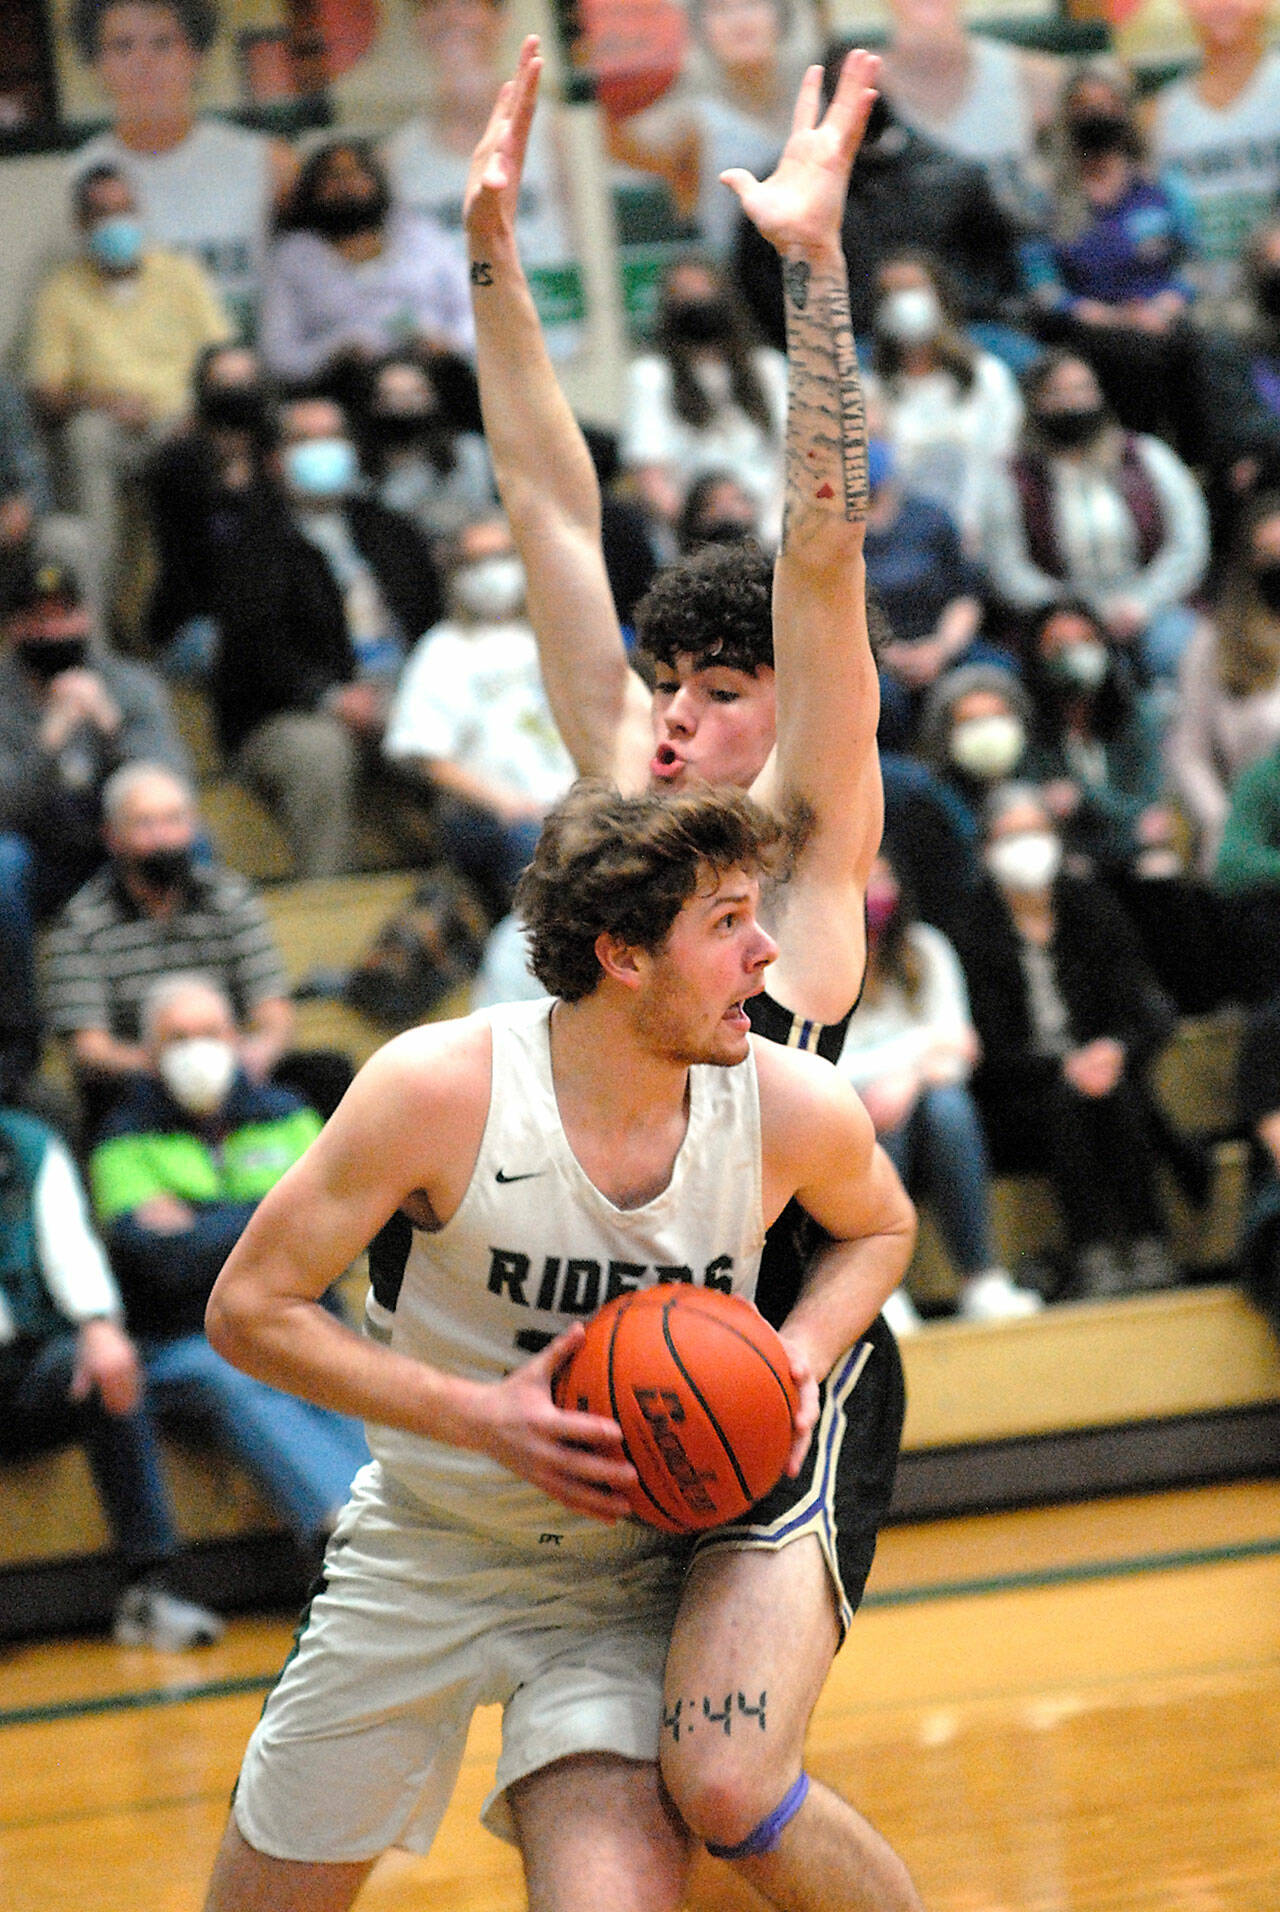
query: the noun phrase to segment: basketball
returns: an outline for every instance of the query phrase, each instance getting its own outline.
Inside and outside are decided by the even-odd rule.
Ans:
[[[785,1350],[775,1331],[744,1298],[711,1289],[666,1285],[624,1294],[607,1304],[587,1323],[586,1341],[556,1377],[553,1393],[558,1406],[613,1418],[621,1426],[625,1451],[638,1476],[632,1511],[643,1521],[670,1532],[694,1532],[738,1518],[779,1480],[790,1448],[797,1395]]]

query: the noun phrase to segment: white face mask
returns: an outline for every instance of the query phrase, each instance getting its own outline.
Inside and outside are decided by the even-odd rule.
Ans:
[[[452,586],[456,601],[460,608],[475,619],[490,622],[516,617],[525,605],[526,583],[523,565],[516,555],[487,558],[461,566],[454,575]]]
[[[876,312],[875,327],[885,336],[907,346],[921,344],[935,337],[943,325],[943,312],[935,292],[929,287],[903,288],[886,294]]]
[[[1067,645],[1052,659],[1052,669],[1061,681],[1079,690],[1094,691],[1100,687],[1107,675],[1109,660],[1106,646],[1094,639],[1081,639]]]
[[[1018,763],[1025,749],[1026,735],[1022,721],[1013,715],[995,714],[961,721],[953,730],[950,741],[950,754],[955,764],[968,775],[985,780],[996,780],[1006,777]]]
[[[225,1101],[237,1068],[237,1053],[230,1042],[214,1038],[192,1038],[171,1043],[161,1051],[158,1062],[160,1076],[175,1101],[191,1115],[205,1116],[217,1111]]]
[[[1057,837],[1048,831],[1029,831],[1010,835],[991,844],[986,853],[987,866],[1000,887],[1015,893],[1036,892],[1051,886],[1058,872],[1061,861],[1061,846]]]

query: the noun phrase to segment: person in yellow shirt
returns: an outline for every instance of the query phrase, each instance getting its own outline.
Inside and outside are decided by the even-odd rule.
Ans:
[[[59,429],[77,509],[86,522],[102,571],[104,594],[110,603],[119,559],[121,493],[155,443],[189,408],[194,368],[204,347],[231,337],[232,325],[209,279],[195,260],[148,246],[132,187],[117,169],[101,165],[81,176],[74,189],[74,213],[82,248],[78,257],[55,269],[37,293],[32,325],[29,376],[33,401],[46,425]]]

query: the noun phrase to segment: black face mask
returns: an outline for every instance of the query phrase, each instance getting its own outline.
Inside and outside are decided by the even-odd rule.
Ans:
[[[1132,135],[1127,120],[1114,114],[1099,112],[1079,115],[1069,122],[1069,135],[1072,145],[1082,157],[1102,157],[1116,152],[1129,153],[1132,149]]]
[[[399,412],[373,413],[369,422],[370,432],[379,444],[392,448],[411,446],[429,437],[439,424],[439,415],[434,411],[420,410]]]
[[[371,194],[350,194],[325,201],[317,201],[311,209],[308,224],[322,236],[335,240],[382,228],[390,208],[387,196],[379,191]]]
[[[150,889],[172,891],[185,886],[191,871],[191,854],[189,848],[172,848],[157,850],[129,859],[128,867]]]
[[[1280,561],[1274,561],[1256,566],[1252,572],[1254,586],[1260,599],[1269,612],[1276,616],[1280,616]]]
[[[1257,276],[1255,297],[1260,310],[1268,317],[1274,320],[1280,319],[1280,267],[1262,270]]]
[[[691,344],[707,344],[723,342],[730,334],[732,329],[729,309],[725,301],[719,298],[672,301],[667,310],[667,325],[674,336]]]
[[[82,667],[87,658],[87,644],[84,638],[67,637],[55,639],[26,639],[16,645],[16,653],[25,668],[44,682],[49,682],[65,671]]]
[[[198,416],[203,423],[212,428],[262,435],[267,420],[267,402],[265,393],[260,387],[252,385],[210,386],[200,396],[198,403]]]
[[[1036,416],[1036,424],[1043,437],[1053,445],[1066,449],[1080,448],[1090,443],[1104,426],[1107,416],[1105,407],[1100,406],[1076,407],[1038,412]]]

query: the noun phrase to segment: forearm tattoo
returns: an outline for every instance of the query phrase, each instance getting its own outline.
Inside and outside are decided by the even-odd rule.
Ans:
[[[487,287],[493,284],[493,270],[490,261],[477,259],[470,264],[470,281],[473,287]]]
[[[816,275],[806,261],[784,263],[788,377],[784,543],[803,536],[806,517],[838,513],[853,523],[865,520],[868,503],[866,424],[847,285],[842,273]]]

